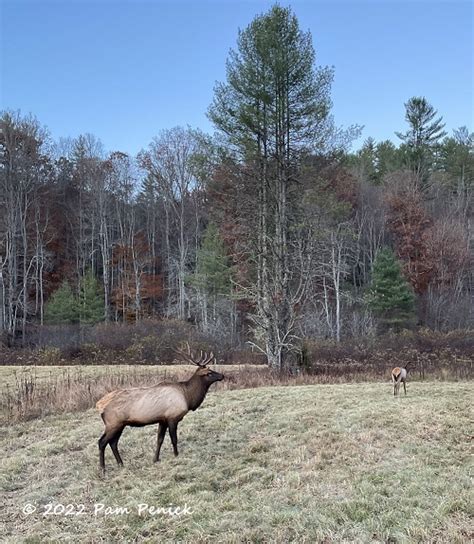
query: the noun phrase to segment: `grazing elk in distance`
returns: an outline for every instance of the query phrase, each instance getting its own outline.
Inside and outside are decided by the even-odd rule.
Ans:
[[[394,386],[394,396],[398,395],[399,393],[401,383],[403,383],[405,395],[406,395],[406,382],[408,366],[412,363],[408,362],[403,369],[403,367],[396,367],[392,369],[391,376],[392,382]]]
[[[210,386],[215,382],[224,379],[223,375],[208,368],[208,364],[215,360],[214,354],[201,353],[197,361],[187,344],[188,352],[175,351],[187,361],[199,367],[189,380],[180,382],[164,382],[148,387],[139,387],[117,390],[108,393],[97,402],[96,407],[100,412],[105,425],[105,430],[98,442],[100,467],[105,472],[105,447],[110,445],[118,465],[124,465],[118,450],[118,442],[125,426],[139,427],[159,422],[157,445],[154,462],[158,462],[161,447],[168,428],[175,456],[178,456],[177,437],[177,425],[190,410],[196,410],[202,403]]]

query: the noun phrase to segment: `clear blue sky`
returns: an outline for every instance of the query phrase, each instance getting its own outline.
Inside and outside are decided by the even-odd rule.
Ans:
[[[150,142],[160,129],[187,124],[208,131],[212,130],[205,111],[212,99],[215,80],[225,80],[225,62],[230,48],[235,47],[238,28],[245,28],[255,15],[267,10],[274,3],[262,0],[128,1],[98,0],[1,0],[1,107],[34,113],[55,138],[90,132],[102,139],[106,149],[135,153]],[[363,138],[396,139],[393,131],[405,129],[403,102],[413,95],[425,95],[443,117],[449,131],[464,124],[473,131],[473,10],[471,1],[325,1],[294,1],[280,4],[291,5],[303,29],[312,33],[318,64],[335,66],[335,76],[332,94],[336,124],[346,126],[356,123],[365,125]]]

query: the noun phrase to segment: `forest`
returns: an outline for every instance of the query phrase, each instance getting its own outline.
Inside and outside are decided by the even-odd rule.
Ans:
[[[394,140],[376,141],[368,136],[356,150],[363,126],[338,127],[332,115],[331,88],[335,69],[318,65],[310,31],[303,31],[291,9],[275,6],[238,33],[237,44],[228,56],[226,80],[217,84],[207,113],[216,131],[212,134],[181,125],[160,131],[135,157],[120,150],[107,151],[96,134],[54,140],[35,115],[4,109],[0,119],[0,344],[20,349],[48,343],[62,329],[87,336],[94,327],[139,327],[151,323],[162,330],[183,323],[183,331],[194,330],[222,347],[260,353],[271,368],[279,370],[303,359],[307,342],[330,341],[336,346],[352,339],[375,338],[388,332],[427,330],[443,333],[473,328],[472,203],[474,172],[474,136],[465,125],[448,134],[442,115],[427,96],[406,96],[405,117],[393,128]]]

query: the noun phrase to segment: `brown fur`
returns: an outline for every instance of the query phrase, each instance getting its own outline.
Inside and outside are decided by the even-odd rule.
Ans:
[[[200,366],[189,380],[182,382],[164,382],[148,387],[140,387],[116,390],[107,394],[96,403],[105,425],[104,433],[99,440],[100,467],[105,471],[105,448],[109,444],[118,464],[123,465],[122,460],[118,451],[118,442],[125,426],[142,426],[159,423],[157,450],[155,456],[155,461],[159,461],[159,454],[167,428],[169,431],[175,455],[178,455],[177,442],[177,425],[190,410],[196,410],[202,403],[210,386],[215,382],[223,379],[223,375],[204,367]]]
[[[397,379],[401,372],[401,368],[399,367],[395,367],[392,371],[392,376],[396,377]]]
[[[97,401],[96,405],[96,409],[98,409],[101,414],[102,414],[106,406],[119,394],[121,390],[116,390],[107,394],[98,401]]]
[[[406,382],[408,363],[405,368],[400,367],[396,367],[392,369],[391,376],[392,381],[394,388],[394,397],[399,393],[400,385],[403,384],[405,394],[406,396]]]

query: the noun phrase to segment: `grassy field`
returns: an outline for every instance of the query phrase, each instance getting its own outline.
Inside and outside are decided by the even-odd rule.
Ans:
[[[119,470],[109,449],[106,453],[107,473],[103,478],[98,471],[97,441],[103,425],[96,411],[56,415],[3,427],[2,434],[2,473],[4,532],[1,542],[247,542],[429,542],[464,543],[473,538],[468,463],[473,430],[469,426],[472,383],[409,383],[407,397],[392,398],[390,384],[317,385],[293,387],[270,387],[209,393],[201,409],[185,417],[179,428],[180,456],[174,459],[167,436],[159,465],[151,463],[156,439],[156,428],[126,429],[120,444],[125,467]],[[185,511],[153,512],[149,508],[170,508]],[[30,503],[37,510],[29,515],[22,510]]]
[[[0,366],[0,425],[69,412],[73,413],[85,410],[95,405],[96,401],[108,392],[119,388],[151,385],[166,380],[187,380],[195,371],[195,365],[99,365],[77,366]],[[226,365],[224,369],[226,380],[215,385],[213,389],[240,389],[284,382],[277,376],[269,376],[268,367],[252,365]],[[305,383],[307,376],[300,376],[298,381]],[[221,365],[212,367],[221,370]]]
[[[181,364],[179,365],[94,365],[60,366],[24,366],[0,365],[0,390],[6,387],[15,387],[16,383],[24,378],[34,376],[38,384],[50,382],[55,379],[70,376],[73,378],[79,377],[83,379],[98,379],[109,376],[110,374],[119,372],[124,373],[134,373],[145,374],[151,378],[149,379],[160,380],[182,370],[192,373],[196,367]],[[225,367],[219,366],[217,368],[223,368],[228,371],[235,371],[243,365],[226,365]],[[260,368],[255,365],[245,365],[245,368]]]

